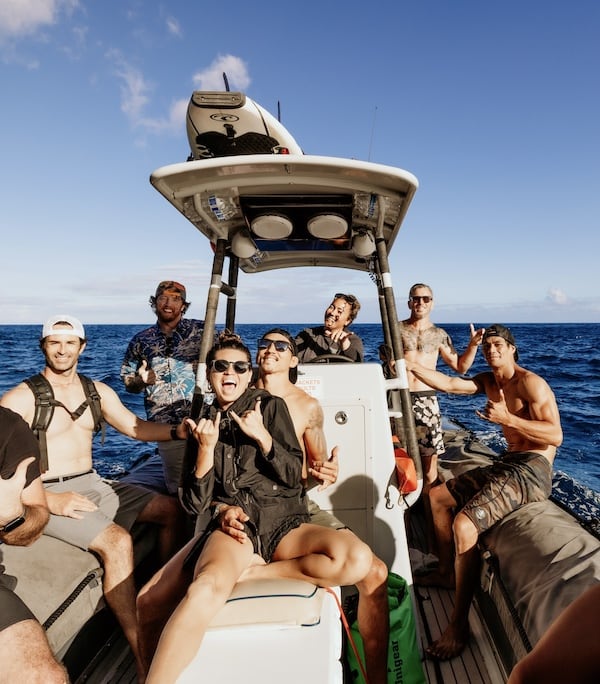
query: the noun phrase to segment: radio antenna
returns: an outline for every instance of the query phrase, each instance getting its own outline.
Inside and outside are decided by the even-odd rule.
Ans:
[[[371,155],[375,126],[377,110],[377,106],[375,106],[374,110],[372,126],[369,146],[368,157],[368,161],[371,161]]]
[[[225,88],[226,92],[230,92],[230,89],[226,73],[224,71],[222,74],[225,86]]]

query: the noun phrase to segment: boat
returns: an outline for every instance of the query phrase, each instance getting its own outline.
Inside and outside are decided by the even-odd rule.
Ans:
[[[193,225],[213,254],[193,411],[199,411],[209,392],[204,383],[206,356],[217,328],[217,317],[224,307],[225,327],[235,331],[239,274],[253,275],[301,267],[340,269],[362,272],[372,280],[381,316],[382,342],[391,347],[397,367],[402,369],[402,347],[389,258],[419,184],[414,175],[403,169],[355,160],[306,155],[283,126],[242,93],[194,92],[188,108],[187,127],[191,151],[188,160],[159,168],[150,175],[150,184]],[[336,363],[340,358],[320,357],[320,362],[300,365],[298,384],[322,402],[328,445],[338,444],[344,456],[336,484],[310,496],[354,530],[409,587],[420,651],[445,628],[453,603],[453,591],[414,586],[413,575],[427,560],[419,504],[423,478],[405,370],[395,379],[385,379],[380,363]],[[423,682],[505,682],[514,664],[532,648],[556,616],[588,587],[600,582],[600,542],[597,529],[588,528],[569,511],[551,500],[522,507],[493,527],[481,539],[482,573],[470,616],[471,640],[461,656],[442,663],[422,659]],[[179,681],[192,683],[202,677],[217,682],[315,682],[331,684],[354,681],[343,661],[345,639],[340,607],[353,589],[325,588],[285,580],[268,584],[240,583],[209,631],[198,654]],[[135,669],[127,644],[103,603],[100,582],[102,570],[95,557],[44,536],[29,549],[3,547],[0,552],[7,573],[15,578],[16,591],[22,595],[46,628],[53,650],[66,664],[74,682],[135,682]],[[439,464],[445,479],[497,456],[462,425],[445,424],[446,457]],[[138,529],[135,548],[140,582],[155,568],[151,530]],[[394,458],[399,444],[415,467],[416,487],[404,492]],[[131,481],[143,481],[157,463],[151,458],[128,475]],[[237,136],[253,143],[244,147]]]

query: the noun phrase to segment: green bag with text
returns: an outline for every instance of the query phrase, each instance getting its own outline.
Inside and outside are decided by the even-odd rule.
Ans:
[[[405,580],[397,574],[389,572],[387,581],[390,629],[388,648],[388,684],[426,684],[427,680],[424,673],[418,646],[415,622],[409,588]],[[358,630],[357,613],[357,597],[355,594],[346,605],[346,612],[350,626],[350,633],[362,663],[358,662],[348,636],[346,636],[346,662],[353,684],[366,684],[363,674],[364,660],[363,644]]]

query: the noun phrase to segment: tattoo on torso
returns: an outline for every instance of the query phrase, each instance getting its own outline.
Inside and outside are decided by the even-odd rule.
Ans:
[[[414,351],[427,353],[429,354],[437,352],[441,346],[445,346],[451,349],[452,345],[445,330],[436,326],[432,326],[424,330],[417,330],[411,326],[407,326],[401,321],[400,329],[404,351]]]

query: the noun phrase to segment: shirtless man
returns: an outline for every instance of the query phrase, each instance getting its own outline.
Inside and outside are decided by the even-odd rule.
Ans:
[[[362,339],[347,329],[356,318],[360,309],[360,303],[354,295],[349,294],[337,293],[326,310],[324,316],[324,325],[305,329],[298,334],[296,340],[299,361],[303,363],[309,362],[320,356],[331,355],[338,355],[352,361],[363,362],[364,353]]]
[[[439,356],[454,371],[463,374],[471,367],[482,339],[483,329],[476,331],[471,323],[471,338],[465,352],[459,356],[448,333],[430,320],[430,314],[433,307],[433,290],[426,284],[418,283],[411,287],[408,298],[409,318],[399,322],[404,358],[409,361],[418,363],[427,368],[436,369]],[[430,552],[437,555],[429,498],[430,489],[438,479],[438,459],[445,453],[439,405],[435,391],[417,378],[409,374],[409,387],[421,460],[423,468],[423,504]]]
[[[485,329],[476,331],[471,323],[471,338],[465,352],[459,356],[453,345],[451,338],[445,330],[432,323],[430,316],[433,306],[433,291],[428,285],[417,283],[411,287],[408,298],[409,318],[399,322],[404,356],[406,360],[435,370],[439,356],[453,370],[462,375],[468,371],[474,360]],[[409,376],[409,387],[414,414],[420,453],[423,465],[425,494],[438,477],[437,468],[438,457],[445,453],[442,434],[440,411],[435,391],[415,376]]]
[[[0,407],[0,543],[18,546],[28,546],[40,536],[48,520],[49,513],[39,471],[39,447],[32,432],[20,416],[6,408]],[[65,684],[68,680],[66,671],[54,658],[44,630],[29,609],[13,591],[11,583],[3,584],[4,568],[0,564],[0,684],[7,684],[22,681],[32,684]]]
[[[103,586],[106,601],[119,621],[140,668],[135,607],[133,544],[129,531],[135,522],[146,522],[158,525],[160,555],[163,562],[176,550],[183,521],[181,509],[176,498],[159,495],[142,487],[103,480],[92,470],[92,444],[94,420],[77,372],[78,359],[86,346],[85,332],[81,323],[71,316],[61,315],[49,319],[43,327],[40,345],[47,362],[42,374],[50,384],[57,402],[46,434],[48,466],[42,477],[51,515],[44,533],[99,555],[104,567]],[[95,387],[101,399],[102,416],[106,422],[124,435],[147,442],[186,438],[187,430],[182,422],[177,426],[141,420],[123,405],[115,392],[106,384],[95,380]],[[30,388],[24,381],[0,398],[0,404],[20,414],[30,426],[34,420],[35,398]],[[85,409],[79,416],[76,410],[82,405]]]
[[[257,384],[271,393],[284,399],[290,413],[299,442],[305,454],[305,477],[311,475],[323,488],[336,481],[338,473],[337,458],[337,447],[332,448],[332,454],[329,459],[323,427],[323,412],[319,401],[294,384],[297,376],[298,357],[294,339],[286,330],[275,328],[265,334],[258,342],[257,361],[259,374]],[[387,568],[384,562],[373,554],[371,567],[367,575],[356,585],[359,592],[358,613],[359,630],[364,644],[367,675],[371,684],[385,684],[387,680],[387,649],[389,630],[389,615],[387,593]],[[340,533],[358,540],[353,533],[328,512],[323,511],[313,502],[309,500],[310,522],[338,529]]]
[[[483,410],[476,413],[480,418],[501,426],[507,445],[502,461],[469,471],[431,489],[430,498],[440,561],[438,569],[415,579],[415,584],[456,588],[455,604],[449,624],[439,639],[429,646],[427,653],[430,657],[442,660],[454,657],[462,651],[469,637],[468,614],[479,572],[478,536],[511,512],[526,503],[544,500],[550,495],[552,483],[552,464],[557,448],[562,442],[562,428],[554,394],[543,378],[517,365],[518,352],[512,332],[503,325],[495,324],[485,330],[482,343],[483,355],[491,370],[477,374],[471,379],[449,376],[407,360],[407,369],[421,381],[440,391],[463,395],[486,394],[487,402]]]

